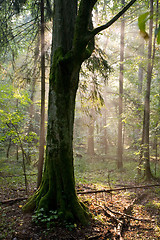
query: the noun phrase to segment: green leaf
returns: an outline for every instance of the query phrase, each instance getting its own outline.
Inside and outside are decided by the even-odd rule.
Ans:
[[[160,30],[157,35],[157,43],[160,44]]]
[[[140,35],[146,40],[150,39],[149,38],[149,36],[145,29],[146,29],[146,23],[149,18],[148,19],[149,12],[147,12],[139,16],[138,21],[138,26],[140,30]]]
[[[157,43],[160,44],[160,23],[159,26],[156,30],[155,28],[155,37],[157,37]]]
[[[139,16],[138,21],[138,26],[140,30],[140,31],[145,32],[146,24],[146,23],[148,19],[149,12],[147,12]]]

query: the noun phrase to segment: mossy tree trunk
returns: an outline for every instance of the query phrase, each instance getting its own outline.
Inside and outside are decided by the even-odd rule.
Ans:
[[[63,1],[55,0],[54,12],[53,37],[52,54],[49,87],[48,126],[47,135],[46,157],[44,173],[40,187],[24,207],[24,211],[30,211],[43,208],[47,212],[50,210],[58,210],[67,221],[74,221],[78,220],[84,224],[88,223],[88,214],[84,206],[79,201],[75,189],[75,183],[73,161],[73,148],[72,144],[73,140],[73,128],[74,120],[75,100],[79,79],[79,73],[82,62],[91,55],[94,48],[94,41],[86,40],[85,37],[88,32],[88,27],[91,17],[91,11],[96,1],[89,1],[89,5],[86,0],[81,4],[77,18],[77,24],[75,25],[77,7],[77,3],[71,0]],[[88,5],[88,11],[83,11],[85,10],[83,5]],[[85,25],[79,22],[85,19]]]
[[[119,14],[108,24],[92,30],[91,15],[93,7],[97,0],[81,0],[77,15],[77,1],[69,0],[55,0],[54,3],[53,39],[52,50],[51,67],[49,85],[48,127],[47,136],[46,156],[44,172],[41,184],[36,193],[32,196],[24,207],[24,211],[31,211],[43,208],[47,212],[50,210],[58,210],[58,212],[62,214],[63,218],[73,222],[77,220],[84,224],[88,224],[88,214],[84,205],[80,203],[77,197],[75,189],[74,169],[73,164],[73,148],[72,144],[73,136],[73,130],[75,103],[75,99],[79,80],[79,72],[83,61],[89,57],[94,49],[94,36],[99,32],[107,28],[121,16],[124,11]],[[125,12],[128,9],[129,5],[125,8]],[[136,1],[135,0],[131,0],[132,4]]]

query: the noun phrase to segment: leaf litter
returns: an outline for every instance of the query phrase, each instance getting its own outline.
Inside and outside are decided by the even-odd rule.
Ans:
[[[18,191],[18,196],[20,200],[1,204],[0,208],[1,212],[0,233],[0,239],[7,240],[20,240],[24,239],[29,240],[45,240],[56,239],[54,240],[71,239],[83,240],[90,239],[101,239],[108,240],[113,239],[130,240],[151,239],[149,240],[160,239],[160,197],[156,188],[149,189],[138,189],[114,192],[109,193],[103,192],[98,193],[95,191],[102,189],[100,186],[85,184],[79,184],[77,187],[77,192],[94,191],[96,193],[83,194],[79,194],[79,198],[86,204],[93,216],[91,220],[90,225],[86,227],[76,224],[72,227],[65,227],[61,225],[58,225],[48,229],[46,227],[37,225],[33,223],[31,214],[23,214],[22,207],[25,203],[26,200],[21,200],[22,197],[25,197],[25,191]],[[3,190],[3,199],[8,199],[8,192],[11,189],[5,189],[5,193]],[[12,191],[11,197],[17,199],[17,191]],[[32,194],[31,188],[29,193]]]

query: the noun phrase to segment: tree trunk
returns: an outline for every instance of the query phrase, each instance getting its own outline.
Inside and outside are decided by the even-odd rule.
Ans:
[[[40,141],[39,152],[38,171],[37,188],[39,187],[42,179],[42,175],[44,158],[44,154],[45,136],[45,47],[45,37],[44,39],[45,30],[44,11],[44,0],[41,0],[41,115],[40,134]]]
[[[37,62],[39,54],[39,48],[40,40],[39,42],[39,37],[38,35],[34,51],[34,63],[32,75],[31,90],[30,88],[31,94],[30,98],[31,102],[29,109],[29,123],[28,132],[28,136],[30,136],[30,132],[34,132],[35,131],[35,127],[33,123],[34,123],[35,111],[35,105],[34,100],[36,88],[36,84],[37,78],[38,78],[36,68],[37,70]],[[30,149],[31,149],[33,143],[30,141],[29,140],[28,146],[27,159],[29,159],[29,163],[31,163],[31,153]]]
[[[143,74],[144,76],[143,71],[144,73],[143,68],[142,62],[144,55],[144,39],[142,39],[140,49],[140,59],[141,57],[140,61],[141,61],[139,65],[138,76],[138,92],[140,95],[141,97],[142,93],[143,79]],[[140,147],[139,162],[137,170],[138,168],[138,174],[140,177],[141,173],[141,169],[142,167],[141,166],[143,161],[142,157],[143,159],[143,153],[144,137],[144,124],[145,126],[144,121],[145,120],[144,117],[143,115],[143,119],[142,134],[142,139],[140,143]]]
[[[9,142],[6,155],[7,159],[9,158],[9,154],[11,146],[12,140],[10,136],[9,141]]]
[[[123,167],[123,141],[122,130],[123,126],[122,122],[123,104],[123,79],[124,63],[124,31],[125,25],[124,16],[121,20],[121,33],[120,50],[120,68],[119,85],[119,111],[118,128],[118,145],[117,162],[117,167],[118,169],[122,169]],[[125,2],[126,1],[122,0],[122,6],[124,6]]]
[[[105,96],[104,94],[105,106],[103,112],[103,139],[104,149],[104,153],[107,154],[109,146],[107,136],[107,107],[109,103],[107,101],[107,96],[106,98],[107,94],[106,89],[106,83],[105,86]],[[108,81],[107,83],[107,88],[108,86]]]
[[[75,34],[74,43],[73,42],[73,37],[77,6],[77,3],[70,0],[55,0],[53,28],[53,35],[52,54],[49,84],[48,128],[47,135],[46,158],[43,178],[39,189],[31,199],[24,207],[24,211],[31,211],[36,208],[39,209],[44,208],[47,213],[50,210],[58,210],[59,214],[62,214],[63,219],[67,219],[69,221],[75,221],[77,220],[87,225],[88,219],[88,214],[84,206],[79,201],[75,189],[75,185],[73,161],[73,148],[72,144],[73,138],[73,128],[76,92],[78,88],[79,76],[80,67],[85,58],[89,56],[87,50],[86,52],[87,43],[79,41],[83,31],[88,27],[88,23],[85,27],[82,24]],[[77,35],[79,31],[80,36]]]
[[[152,68],[153,70],[152,61],[152,40],[153,22],[153,17],[152,19],[153,13],[153,0],[150,0],[150,17],[151,15],[149,26],[149,34],[148,53],[148,58],[147,77],[147,85],[145,97],[144,108],[144,156],[145,166],[144,164],[145,170],[145,174],[146,180],[150,180],[152,177],[152,175],[150,167],[150,160],[149,141],[149,134],[150,116],[150,94],[152,75]]]
[[[142,60],[143,62],[144,52],[144,40],[143,38],[141,43],[140,50],[140,59],[141,57],[140,61],[141,61],[139,65],[138,74],[138,93],[141,94],[142,92],[143,78],[143,71],[144,73],[143,67]]]
[[[77,87],[77,74],[74,76],[75,80],[75,86],[69,91],[69,84],[71,77],[71,73],[62,65],[61,67],[58,62],[56,67],[57,71],[56,76],[52,75],[50,78],[50,85],[51,85],[49,93],[48,125],[47,142],[47,148],[45,170],[44,176],[40,191],[40,195],[44,194],[43,198],[41,198],[39,204],[39,208],[50,209],[58,209],[58,211],[63,213],[64,217],[68,220],[74,220],[75,216],[79,220],[85,221],[85,212],[82,208],[78,200],[75,190],[74,172],[73,165],[73,145],[72,147],[73,129],[74,112],[75,104],[75,95]],[[63,86],[64,82],[66,85],[64,90]]]
[[[107,112],[105,108],[104,110],[104,114],[103,117],[104,115],[103,122],[103,140],[104,148],[104,152],[106,155],[108,151],[108,147],[107,134],[107,127],[106,129],[107,122],[107,118],[106,113],[107,115],[106,111]]]
[[[81,0],[77,16],[77,1],[69,0],[55,0],[54,3],[53,39],[50,77],[49,82],[48,123],[46,157],[44,172],[41,184],[39,188],[24,207],[23,211],[32,211],[36,208],[38,210],[42,208],[47,212],[50,210],[57,210],[59,214],[62,218],[73,222],[77,220],[84,224],[88,224],[88,214],[85,207],[80,202],[78,199],[75,188],[74,170],[73,163],[73,148],[72,144],[73,140],[73,129],[76,93],[78,88],[79,74],[82,62],[90,56],[94,49],[94,36],[99,32],[112,24],[121,16],[122,12],[106,25],[101,28],[97,28],[91,31],[91,16],[92,10],[97,0]],[[130,4],[122,11],[127,10],[131,3],[133,4],[136,0],[132,0]]]
[[[47,211],[56,209],[59,213],[63,213],[63,217],[70,221],[78,220],[84,223],[87,223],[87,215],[84,209],[78,199],[75,190],[74,172],[73,163],[73,148],[72,144],[73,136],[73,128],[75,101],[76,91],[78,87],[78,75],[79,69],[70,71],[70,69],[74,69],[74,64],[70,62],[67,68],[60,59],[64,58],[61,49],[55,52],[53,63],[51,70],[50,79],[49,101],[48,116],[48,124],[47,141],[46,158],[44,176],[39,190],[35,196],[36,202],[38,209],[43,208]],[[32,202],[34,206],[30,205],[32,211],[35,207],[35,202]],[[71,88],[71,79],[74,83]]]
[[[87,154],[91,156],[93,156],[95,154],[94,149],[94,111],[95,110],[91,109],[91,115],[89,115],[89,119],[88,134],[88,143]]]

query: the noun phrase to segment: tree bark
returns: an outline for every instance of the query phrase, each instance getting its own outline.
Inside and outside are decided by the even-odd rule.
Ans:
[[[91,156],[93,156],[95,154],[94,147],[94,121],[95,123],[94,116],[94,109],[91,109],[91,116],[90,114],[88,118],[89,118],[88,134],[88,143],[87,154]]]
[[[44,154],[45,136],[45,29],[44,10],[44,0],[41,0],[41,114],[40,133],[40,141],[39,152],[38,171],[37,188],[39,187],[42,179],[42,175],[44,158]]]
[[[145,176],[146,180],[150,180],[152,177],[152,175],[150,167],[150,159],[149,140],[149,134],[150,116],[150,92],[151,88],[152,72],[153,68],[152,59],[152,40],[153,22],[153,17],[152,19],[153,13],[153,0],[150,0],[150,17],[149,30],[149,34],[148,53],[148,58],[147,77],[147,84],[145,96],[144,109],[144,156],[145,166],[144,164],[145,170]]]
[[[140,49],[140,59],[141,57],[140,61],[141,61],[139,65],[138,74],[138,92],[140,95],[140,97],[142,93],[143,79],[143,70],[142,59],[144,55],[144,39],[142,39]],[[144,127],[145,123],[144,122],[145,120],[143,115],[143,119],[142,134],[142,138],[140,143],[140,147],[139,162],[137,170],[138,168],[138,174],[140,177],[141,173],[141,167],[143,159],[142,160],[143,155],[143,151],[144,139]]]
[[[103,124],[103,140],[104,148],[104,152],[106,155],[108,151],[108,147],[107,132],[107,127],[106,129],[107,121],[107,115],[106,117],[107,113],[106,109],[104,109],[104,113]]]
[[[144,56],[144,39],[142,39],[140,49],[140,61],[142,62],[139,63],[138,76],[138,93],[141,94],[142,92],[143,78],[143,71],[144,73],[142,61]]]
[[[123,167],[123,131],[122,133],[123,129],[122,117],[123,111],[123,80],[124,62],[124,31],[125,25],[124,16],[121,20],[121,32],[120,49],[120,67],[119,84],[119,111],[118,128],[118,142],[117,159],[117,167],[118,169],[122,169]],[[125,1],[124,0],[121,1],[122,5],[123,7],[125,3]]]

